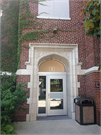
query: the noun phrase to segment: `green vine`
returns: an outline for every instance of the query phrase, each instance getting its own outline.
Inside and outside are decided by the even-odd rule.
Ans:
[[[20,39],[20,41],[27,40],[37,40],[41,38],[44,38],[45,37],[44,33],[45,34],[50,32],[50,30],[46,30],[42,31],[33,31],[25,33]]]
[[[25,45],[22,45],[22,47],[29,49],[30,49],[30,47]]]
[[[59,28],[56,30],[63,32],[75,32],[77,30],[63,30]]]
[[[4,16],[1,17],[1,70],[4,71],[14,72],[13,73],[17,70],[17,51],[18,39],[17,35],[18,37],[18,27],[17,23],[18,18],[19,2],[17,1],[10,1],[9,6],[8,8],[7,1],[2,1],[2,7],[4,15]]]
[[[3,1],[3,5],[2,7],[4,14],[4,16],[2,20],[2,38],[4,38],[4,40],[2,40],[2,69],[3,71],[7,71],[16,72],[17,68],[18,70],[20,66],[20,59],[21,47],[24,47],[29,49],[29,47],[25,45],[21,45],[21,43],[25,40],[37,40],[42,38],[46,40],[49,38],[54,38],[55,36],[55,34],[53,32],[53,28],[45,29],[43,27],[44,23],[43,19],[40,23],[38,20],[36,16],[32,15],[32,14],[30,11],[29,5],[29,1],[32,2],[38,2],[38,0],[18,0],[20,1],[13,0],[9,0],[9,6],[7,5],[7,1]],[[57,28],[57,33],[58,31],[63,32],[73,32],[76,30],[63,30],[59,28]],[[23,30],[26,29],[29,31],[23,34]],[[47,34],[51,34],[51,36],[47,36]],[[13,63],[12,69],[11,67],[11,63]],[[5,36],[8,39],[6,40],[5,41]],[[39,1],[43,1],[45,0],[41,0]],[[7,49],[7,53],[6,51]],[[13,59],[15,60],[12,60]]]

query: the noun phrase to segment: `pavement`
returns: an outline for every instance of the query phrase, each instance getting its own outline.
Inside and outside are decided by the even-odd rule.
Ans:
[[[56,117],[52,116],[54,117],[38,117],[38,120],[33,122],[17,122],[13,123],[15,124],[15,130],[18,135],[100,135],[101,133],[101,127],[96,124],[92,125],[81,125],[74,120],[64,116],[65,117],[60,116],[62,117]]]

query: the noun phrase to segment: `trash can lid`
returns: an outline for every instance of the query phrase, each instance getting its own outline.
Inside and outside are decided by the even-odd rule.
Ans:
[[[74,103],[77,98],[77,101],[81,104],[83,103],[81,102],[89,101],[87,102],[92,102],[93,105],[93,99],[86,97],[80,97],[80,96],[74,99]]]

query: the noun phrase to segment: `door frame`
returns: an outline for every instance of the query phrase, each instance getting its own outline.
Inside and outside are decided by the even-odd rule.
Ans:
[[[66,115],[67,114],[66,111],[67,110],[66,105],[66,75],[61,74],[63,75],[57,74],[59,75],[53,74],[55,75],[48,75],[47,78],[47,82],[48,80],[47,84],[47,88],[48,94],[51,95],[51,93],[52,93],[56,94],[54,93],[59,94],[60,93],[62,94],[63,93],[63,109],[59,110],[61,109],[58,110],[54,109],[56,110],[51,110],[50,107],[50,98],[51,99],[49,95],[48,99],[49,101],[47,102],[48,104],[47,108],[48,110],[48,115],[47,113],[48,116],[53,115]],[[63,79],[63,92],[62,93],[61,92],[55,92],[50,92],[50,84],[49,86],[50,82],[50,79]]]
[[[38,99],[39,97],[38,98],[39,86],[39,76],[46,76],[46,82],[47,80],[48,75],[52,75],[50,76],[54,75],[52,76],[57,75],[66,75],[66,72],[38,72],[38,79],[37,92],[37,116],[51,116],[49,115],[48,114],[48,102],[46,102],[46,113],[44,114],[38,114]],[[48,101],[48,91],[46,91],[46,101]],[[65,102],[67,101],[67,96],[64,97],[65,99],[66,97]],[[67,114],[67,107],[65,104],[66,108],[66,116]],[[67,91],[64,93],[67,95]],[[67,88],[66,87],[66,83],[65,86],[66,90]],[[47,83],[46,86],[47,88]],[[65,80],[65,82],[66,82],[66,81]],[[64,114],[63,113],[63,115],[64,115]]]

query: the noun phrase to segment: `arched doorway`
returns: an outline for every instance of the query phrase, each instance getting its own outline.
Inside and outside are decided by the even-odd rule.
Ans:
[[[49,55],[50,59],[47,59],[45,58],[39,62],[39,70],[38,75],[39,83],[38,100],[38,111],[37,116],[41,116],[58,115],[67,115],[67,97],[66,79],[66,70],[65,66],[63,62],[58,60],[52,55]]]
[[[38,107],[39,89],[39,73],[40,75],[41,76],[45,76],[47,77],[49,73],[54,76],[58,74],[65,74],[66,76],[66,100],[67,114],[70,118],[75,119],[75,108],[74,99],[77,95],[78,97],[78,88],[80,88],[80,82],[78,82],[78,77],[76,76],[85,74],[85,70],[82,70],[81,68],[81,64],[83,64],[78,61],[78,44],[60,44],[54,43],[56,44],[48,43],[30,43],[29,46],[30,46],[29,53],[29,59],[26,63],[25,61],[26,67],[26,69],[19,69],[16,74],[19,75],[30,75],[30,80],[28,83],[28,87],[30,90],[30,95],[28,99],[27,100],[27,104],[29,104],[29,114],[26,115],[26,120],[28,121],[32,121],[36,120],[38,112]],[[50,68],[50,70],[53,70],[52,72],[39,72],[40,65],[45,62],[49,61],[50,60],[54,60],[60,63],[64,66],[64,72],[54,72],[53,73],[54,69],[54,67]],[[47,95],[46,98],[48,97]]]
[[[40,64],[39,68],[39,72],[65,72],[65,69],[63,64],[55,60],[49,60],[47,61],[46,61]]]

